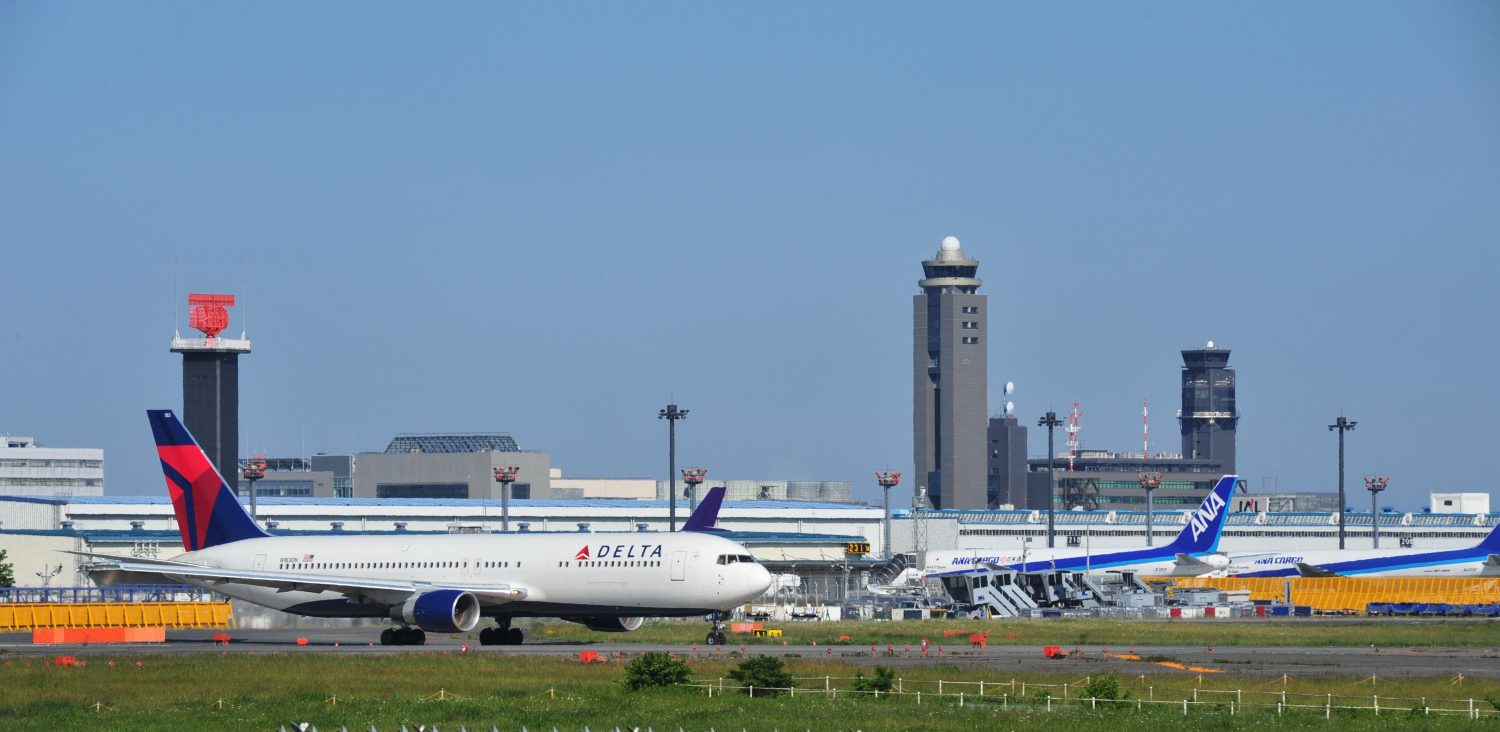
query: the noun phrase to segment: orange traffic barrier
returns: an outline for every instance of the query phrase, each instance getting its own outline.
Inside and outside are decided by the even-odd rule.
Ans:
[[[1286,602],[1290,604],[1310,606],[1319,611],[1363,612],[1369,603],[1420,603],[1491,604],[1500,602],[1500,578],[1353,578],[1349,577],[1245,578],[1178,578],[1154,578],[1147,581],[1170,581],[1180,588],[1216,588],[1223,591],[1249,591],[1251,600]],[[1288,582],[1291,586],[1291,598],[1284,597]]]
[[[0,603],[0,632],[13,632],[45,628],[83,628],[162,627],[175,629],[235,627],[235,623],[230,604],[225,602],[95,603]]]
[[[971,644],[971,648],[976,646],[982,649],[987,649],[987,640],[988,632],[976,634],[970,634],[969,639]]]
[[[965,635],[971,635],[973,631],[967,630],[945,630],[943,633],[944,637],[957,637]]]
[[[592,663],[600,658],[597,651],[582,651],[580,654],[580,661],[583,663]]]

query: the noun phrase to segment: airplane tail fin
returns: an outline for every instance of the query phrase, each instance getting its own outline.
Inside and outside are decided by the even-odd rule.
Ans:
[[[715,526],[726,489],[722,487],[712,487],[699,503],[697,508],[682,525],[681,531],[706,532],[714,532],[725,531]]]
[[[1229,512],[1229,499],[1239,477],[1225,474],[1218,482],[1194,514],[1190,516],[1188,524],[1170,546],[1171,550],[1181,553],[1193,554],[1216,551],[1220,539],[1223,526]]]
[[[1497,525],[1479,544],[1477,548],[1489,550],[1492,553],[1500,553],[1500,524]]]
[[[170,410],[147,410],[166,482],[180,529],[185,550],[192,551],[249,538],[269,536],[255,522],[239,503],[234,494],[194,438]]]

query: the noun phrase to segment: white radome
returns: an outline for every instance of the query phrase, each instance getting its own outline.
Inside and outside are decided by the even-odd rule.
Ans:
[[[941,247],[943,251],[960,251],[960,242],[955,236],[947,236],[942,240]]]

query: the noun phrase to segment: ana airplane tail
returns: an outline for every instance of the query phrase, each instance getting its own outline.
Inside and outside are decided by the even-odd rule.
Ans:
[[[1238,476],[1226,475],[1221,478],[1194,514],[1190,517],[1187,525],[1167,549],[1182,554],[1195,554],[1216,551],[1220,539],[1223,526],[1228,513],[1228,501],[1238,480]]]
[[[699,503],[697,508],[684,523],[681,530],[695,532],[721,532],[726,531],[715,526],[726,490],[726,487],[712,487]]]
[[[240,505],[233,492],[192,436],[170,410],[147,410],[166,482],[180,529],[184,548],[191,551],[250,538],[268,536]]]
[[[1477,548],[1483,550],[1487,550],[1492,553],[1500,553],[1500,524],[1496,524],[1498,525],[1478,544]]]

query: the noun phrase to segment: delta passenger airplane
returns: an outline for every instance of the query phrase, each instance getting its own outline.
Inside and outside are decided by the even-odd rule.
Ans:
[[[929,577],[962,574],[977,566],[992,565],[1023,572],[1059,570],[1101,574],[1107,572],[1131,571],[1140,576],[1165,577],[1191,577],[1220,574],[1229,566],[1229,558],[1217,552],[1223,525],[1229,511],[1227,501],[1238,480],[1238,476],[1226,475],[1221,478],[1173,542],[1164,546],[1133,550],[1092,553],[1079,549],[1007,551],[981,550],[928,552],[925,567]]]
[[[638,629],[646,616],[712,616],[708,644],[723,644],[719,613],[760,596],[770,587],[771,577],[743,545],[711,533],[725,489],[713,488],[678,532],[598,534],[507,534],[270,536],[247,513],[186,428],[167,410],[147,411],[186,553],[166,560],[75,552],[104,561],[94,572],[99,584],[144,580],[141,575],[164,577],[276,610],[316,617],[390,617],[397,625],[380,633],[383,645],[422,645],[426,632],[468,632],[487,616],[498,624],[479,633],[482,645],[520,644],[523,634],[510,623],[516,617],[556,617],[609,633]]]

